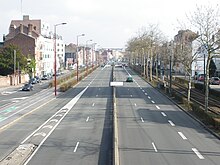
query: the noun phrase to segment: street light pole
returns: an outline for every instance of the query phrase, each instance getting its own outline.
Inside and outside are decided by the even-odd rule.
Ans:
[[[76,60],[77,64],[77,83],[79,80],[79,70],[78,57],[78,38],[82,36],[85,36],[85,34],[80,34],[82,35],[77,35],[77,41],[76,54],[76,58],[77,62]]]
[[[56,27],[60,25],[64,25],[67,23],[61,23],[59,24],[55,24],[54,27],[54,84],[55,92],[54,90],[55,94],[54,92],[55,96],[57,95],[57,91],[56,93],[57,89],[56,74]]]
[[[16,50],[14,50],[14,85],[15,85],[16,71]]]

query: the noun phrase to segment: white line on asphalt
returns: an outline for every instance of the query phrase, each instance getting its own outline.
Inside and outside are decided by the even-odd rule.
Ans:
[[[95,96],[98,97],[98,95]]]
[[[171,126],[175,126],[175,124],[170,120],[167,121],[169,122]]]
[[[32,136],[40,136],[38,135],[45,137],[46,135],[46,133],[43,132],[37,133]]]
[[[90,117],[87,117],[86,122],[88,122]]]
[[[141,121],[144,122],[144,120],[141,116]]]
[[[74,151],[75,153],[79,145],[79,143],[78,141],[74,149]]]
[[[168,116],[163,112],[160,113],[165,117]]]
[[[149,97],[148,95],[148,99],[151,99],[150,95]]]
[[[204,158],[199,152],[196,148],[192,148],[192,150],[199,158],[200,159],[204,159]]]
[[[62,117],[64,115],[60,114],[56,114],[58,115],[55,115],[55,117]]]
[[[160,107],[156,105],[156,108],[159,109],[160,109]]]
[[[94,103],[91,105],[94,106],[96,104]]]
[[[133,96],[131,95],[130,95],[131,97]]]
[[[142,92],[145,92],[145,90],[142,90]]]
[[[58,119],[53,119],[48,122],[58,122]]]
[[[46,125],[42,128],[50,128],[50,129],[54,127],[51,125]]]
[[[134,106],[137,106],[136,102],[135,104],[134,102]]]
[[[142,90],[142,87],[139,88]]]
[[[129,88],[128,89],[129,91]]]
[[[155,102],[152,100],[151,102],[154,104]]]
[[[182,138],[183,140],[187,140],[186,136],[181,132],[178,132],[178,133]]]
[[[156,153],[157,151],[158,153],[158,151],[153,141],[152,143],[153,147]]]

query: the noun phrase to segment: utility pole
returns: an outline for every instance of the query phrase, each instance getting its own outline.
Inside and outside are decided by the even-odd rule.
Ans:
[[[14,50],[14,85],[15,85],[16,71],[16,50]]]

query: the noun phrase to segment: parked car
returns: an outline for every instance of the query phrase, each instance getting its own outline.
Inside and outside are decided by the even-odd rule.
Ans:
[[[198,81],[204,81],[204,74],[202,74],[198,76]]]
[[[37,83],[40,83],[41,81],[40,77],[38,76],[33,77],[35,78]]]
[[[217,77],[211,77],[209,82],[210,82],[211,85],[220,85],[220,79]]]
[[[46,75],[43,75],[41,79],[44,80],[48,80],[50,78]]]
[[[126,82],[133,82],[133,80],[132,76],[128,76],[126,80]]]
[[[36,78],[32,78],[29,80],[29,84],[36,84],[37,83],[37,79]]]
[[[23,85],[25,86],[22,87],[22,91],[29,91],[33,90],[33,85],[31,83],[27,83]]]

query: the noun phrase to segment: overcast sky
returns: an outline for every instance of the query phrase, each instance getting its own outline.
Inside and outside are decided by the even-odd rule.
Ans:
[[[57,33],[63,36],[64,42],[67,44],[72,43],[76,43],[76,36],[85,32],[85,37],[79,37],[79,44],[84,44],[91,39],[101,47],[107,48],[120,48],[125,47],[126,43],[131,37],[136,36],[138,30],[142,27],[146,27],[150,24],[157,24],[163,33],[170,39],[176,34],[177,34],[179,25],[177,19],[186,23],[186,14],[195,10],[196,6],[207,5],[217,6],[220,0],[146,0],[0,0],[0,34],[1,36],[0,41],[2,41],[3,34],[8,34],[8,31],[11,20],[18,20],[22,19],[22,14],[29,15],[31,19],[41,19],[42,21],[51,25],[51,30],[53,31],[53,25],[63,22],[68,23],[65,25],[57,27]]]

